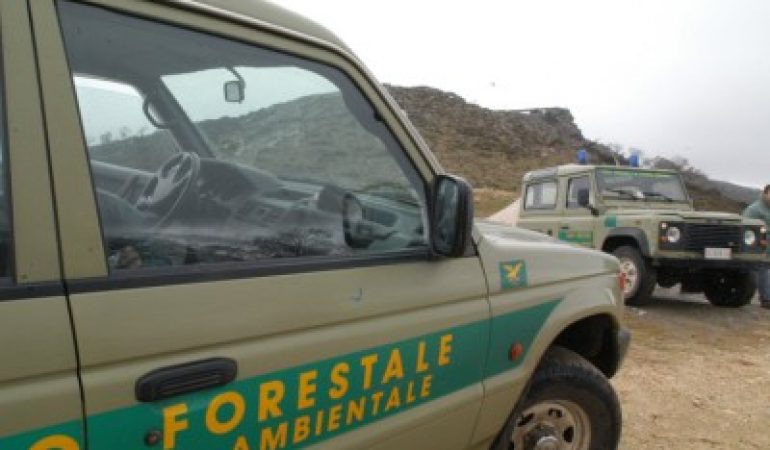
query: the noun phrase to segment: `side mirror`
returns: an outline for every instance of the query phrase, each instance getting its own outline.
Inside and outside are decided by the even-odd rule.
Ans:
[[[450,175],[437,175],[433,187],[433,209],[431,219],[431,236],[433,250],[440,255],[450,257],[456,257],[463,256],[470,243],[473,223],[473,203],[472,188],[464,179]]]
[[[584,208],[589,209],[591,213],[595,216],[599,215],[598,209],[592,205],[591,206],[590,199],[590,193],[589,189],[585,188],[580,188],[577,192],[577,201],[578,205]]]

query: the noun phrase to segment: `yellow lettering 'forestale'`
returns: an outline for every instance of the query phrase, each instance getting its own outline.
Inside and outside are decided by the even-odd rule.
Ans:
[[[38,441],[29,448],[29,450],[79,450],[79,443],[72,438],[66,435],[53,435],[44,438]]]
[[[261,432],[260,443],[260,450],[275,450],[285,448],[287,443],[288,427],[288,422],[283,422],[276,427],[274,432],[272,427],[263,428]]]
[[[425,341],[420,341],[418,345],[418,352],[416,368],[416,373],[421,373],[427,371],[429,368],[429,364],[425,361],[426,345]]]
[[[164,450],[170,450],[176,448],[176,434],[181,431],[185,430],[189,427],[189,423],[187,419],[178,420],[180,416],[187,414],[188,408],[186,404],[182,403],[163,408],[163,424],[164,422],[163,442]]]
[[[404,377],[404,373],[403,362],[401,357],[401,353],[398,348],[392,349],[390,357],[383,375],[382,382],[383,385],[388,383],[393,378],[401,379]]]
[[[368,390],[371,386],[372,382],[373,366],[378,361],[378,357],[376,354],[372,354],[361,358],[361,365],[364,369],[364,375],[363,386],[364,390]]]
[[[332,399],[339,399],[345,396],[349,389],[349,384],[348,380],[345,376],[350,372],[350,365],[344,362],[340,362],[333,367],[330,376],[333,387],[329,389],[329,397]]]
[[[453,334],[446,334],[441,337],[440,342],[440,346],[438,358],[438,365],[443,366],[447,365],[451,362],[449,356],[452,350],[451,344],[453,340]]]
[[[318,370],[310,370],[312,371],[303,372],[299,377],[299,383],[297,403],[297,408],[300,410],[315,407],[315,399],[313,396],[317,389],[315,382],[318,375]]]
[[[285,386],[283,382],[279,381],[269,381],[261,384],[259,390],[258,415],[258,419],[261,423],[269,418],[276,418],[281,416],[282,412],[280,407],[280,403],[283,399],[285,394]]]
[[[240,423],[243,418],[245,411],[245,403],[244,399],[239,393],[230,391],[222,393],[213,398],[209,404],[206,410],[205,420],[207,429],[211,432],[219,435],[228,433],[235,429]],[[233,409],[232,417],[221,423],[218,416],[219,411],[225,405],[231,405]]]
[[[352,427],[384,414],[392,413],[430,397],[436,373],[431,373],[431,369],[451,365],[454,340],[452,332],[416,342],[416,353],[395,347],[357,357],[357,361],[338,361],[321,372],[317,368],[295,373],[296,378],[290,381],[270,380],[258,383],[256,399],[234,390],[217,394],[202,408],[195,407],[195,416],[189,411],[187,403],[174,404],[162,409],[163,423],[163,450],[176,450],[179,433],[189,429],[192,422],[212,435],[226,435],[235,431],[244,424],[248,408],[255,408],[257,422],[264,425],[255,430],[259,438],[259,445],[240,430],[231,450],[283,450],[288,445],[305,443],[311,439]],[[55,435],[38,441],[30,450],[80,450],[77,441],[63,435]],[[286,414],[291,417],[273,425],[270,420],[281,418]],[[351,393],[361,391],[356,398],[347,398]],[[297,391],[287,396],[287,386]],[[296,405],[284,403],[293,400],[296,394]],[[318,405],[338,401],[322,408]],[[404,354],[409,355],[409,361],[404,361]]]

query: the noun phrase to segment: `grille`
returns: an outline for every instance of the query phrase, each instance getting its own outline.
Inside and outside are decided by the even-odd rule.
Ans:
[[[686,250],[691,251],[702,251],[706,248],[726,248],[739,249],[741,244],[741,228],[734,226],[715,225],[709,224],[688,224],[687,229],[687,237],[685,245]]]

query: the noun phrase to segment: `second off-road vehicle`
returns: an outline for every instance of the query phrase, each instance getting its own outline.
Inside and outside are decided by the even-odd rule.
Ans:
[[[585,164],[571,164],[531,172],[525,175],[518,226],[548,234],[561,240],[611,253],[619,259],[625,279],[624,293],[627,304],[641,304],[649,299],[655,286],[672,287],[681,282],[682,292],[702,292],[713,305],[726,307],[740,307],[750,302],[757,290],[751,274],[753,268],[766,263],[767,231],[763,222],[728,213],[695,211],[681,175],[675,171],[646,169],[628,166],[597,166]]]

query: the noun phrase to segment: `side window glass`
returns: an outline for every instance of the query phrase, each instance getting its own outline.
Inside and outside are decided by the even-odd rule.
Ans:
[[[578,192],[582,189],[590,189],[589,177],[585,176],[581,176],[583,177],[572,178],[569,180],[568,189],[567,202],[566,206],[571,209],[580,208],[582,207],[578,204]]]
[[[425,187],[401,146],[354,83],[338,69],[306,59],[218,37],[122,15],[90,6],[60,1],[60,19],[86,137],[109,263],[111,270],[183,265],[245,262],[288,257],[341,257],[427,249]]]
[[[525,209],[553,209],[556,207],[557,195],[558,190],[556,181],[547,181],[528,185],[525,194]]]

